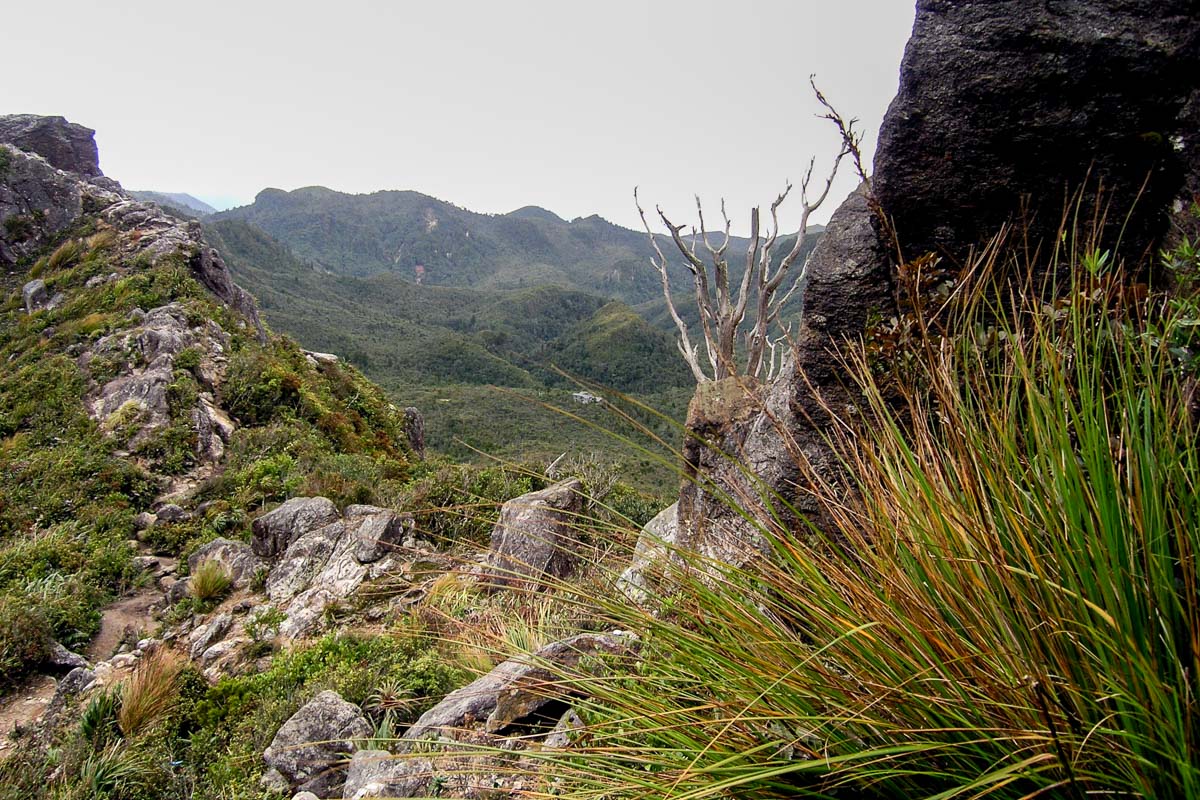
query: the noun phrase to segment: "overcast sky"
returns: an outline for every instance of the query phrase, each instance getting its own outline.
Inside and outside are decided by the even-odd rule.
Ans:
[[[870,152],[882,113],[896,90],[899,60],[913,20],[913,0],[747,0],[461,1],[205,2],[201,3],[41,0],[6,5],[0,47],[0,113],[58,114],[96,129],[103,170],[129,188],[186,191],[220,206],[247,203],[265,186],[288,189],[317,184],[349,192],[411,188],[477,211],[503,213],[524,205],[541,205],[568,219],[596,213],[623,225],[638,225],[630,192],[639,183],[644,200],[686,215],[696,192],[713,204],[723,195],[742,229],[752,204],[768,204],[787,179],[799,180],[811,154],[828,159],[837,147],[832,128],[820,120],[806,80],[811,72],[841,112],[861,118]],[[847,174],[822,218],[854,185]]]

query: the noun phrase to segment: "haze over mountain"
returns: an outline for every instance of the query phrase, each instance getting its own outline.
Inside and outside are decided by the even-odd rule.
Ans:
[[[147,190],[134,190],[129,193],[137,199],[182,211],[192,216],[205,216],[216,213],[217,209],[205,202],[187,193],[173,192],[163,192]]]

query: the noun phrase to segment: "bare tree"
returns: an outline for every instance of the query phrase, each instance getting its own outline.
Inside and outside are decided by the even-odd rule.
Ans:
[[[703,337],[703,349],[694,342],[688,326],[676,308],[668,268],[669,262],[650,225],[635,188],[634,199],[656,255],[650,260],[660,277],[664,298],[678,332],[677,346],[698,383],[740,375],[765,379],[772,377],[780,361],[776,356],[782,335],[772,340],[771,333],[779,318],[781,310],[805,279],[805,262],[792,278],[793,269],[804,249],[810,215],[823,205],[844,158],[851,156],[860,175],[864,178],[859,145],[862,137],[854,130],[855,120],[845,121],[812,83],[817,100],[825,110],[823,118],[831,121],[838,129],[842,144],[818,195],[809,195],[816,158],[811,159],[800,186],[801,220],[792,248],[774,265],[779,234],[779,210],[794,189],[790,181],[770,206],[768,230],[763,233],[760,207],[751,209],[750,236],[745,255],[745,266],[735,292],[731,286],[730,263],[727,253],[731,240],[731,224],[723,199],[720,208],[724,231],[715,235],[720,244],[714,244],[707,229],[700,197],[696,197],[698,224],[685,236],[683,224],[676,224],[657,206],[656,211],[691,276]],[[744,360],[739,369],[737,339],[749,312],[754,314],[745,333]],[[779,292],[791,278],[787,290]]]

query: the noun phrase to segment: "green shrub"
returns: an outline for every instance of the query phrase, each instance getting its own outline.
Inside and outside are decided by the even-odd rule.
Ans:
[[[0,594],[0,686],[13,684],[30,670],[44,661],[52,643],[52,629],[44,612],[35,606],[26,598],[9,594]]]

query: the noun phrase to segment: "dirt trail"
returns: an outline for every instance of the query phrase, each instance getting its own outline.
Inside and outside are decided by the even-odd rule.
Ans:
[[[149,633],[153,622],[151,607],[162,599],[163,592],[152,584],[134,594],[112,603],[102,610],[100,629],[84,653],[92,664],[109,659],[125,638],[128,631],[133,630],[140,634]],[[32,726],[39,720],[53,697],[57,686],[55,678],[49,675],[38,675],[29,679],[23,686],[0,699],[0,757],[12,745],[11,734],[17,726]],[[175,568],[175,560],[159,557],[160,568]]]
[[[40,719],[55,692],[57,682],[52,676],[40,675],[32,677],[25,685],[0,700],[0,758],[12,746],[11,733],[19,726],[27,726]]]

